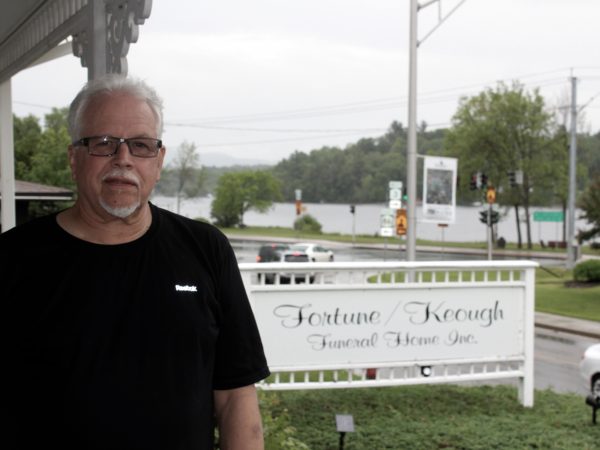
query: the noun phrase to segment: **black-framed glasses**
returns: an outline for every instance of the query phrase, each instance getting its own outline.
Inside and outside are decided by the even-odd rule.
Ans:
[[[159,151],[162,146],[162,141],[158,139],[142,137],[130,138],[122,138],[110,136],[93,136],[83,138],[74,142],[73,145],[82,145],[87,147],[89,155],[105,157],[110,157],[116,154],[121,144],[125,143],[133,156],[144,158],[152,158],[157,156]]]

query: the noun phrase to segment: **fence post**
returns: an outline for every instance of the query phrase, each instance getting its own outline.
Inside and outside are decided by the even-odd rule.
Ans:
[[[528,407],[532,407],[534,402],[534,336],[535,310],[535,268],[527,268],[523,270],[525,281],[525,290],[523,340],[524,352],[525,360],[524,358],[523,376],[519,381],[519,399],[523,406]]]

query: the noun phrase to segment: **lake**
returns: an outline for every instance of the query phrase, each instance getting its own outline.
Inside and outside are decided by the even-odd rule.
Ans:
[[[479,221],[479,212],[487,208],[486,206],[472,207],[457,206],[456,211],[456,222],[445,228],[440,228],[434,223],[420,222],[421,209],[417,207],[417,239],[459,242],[481,242],[487,240],[486,226]],[[323,232],[352,234],[353,226],[353,216],[350,212],[350,204],[332,204],[304,203],[305,213],[312,215],[321,223]],[[244,223],[249,226],[269,226],[292,227],[296,217],[294,203],[276,203],[268,212],[263,214],[251,210],[244,215]],[[375,235],[379,230],[380,211],[386,204],[359,204],[355,206],[354,228],[356,234]],[[212,197],[202,197],[181,201],[180,214],[193,218],[210,218],[210,212]],[[534,222],[532,218],[532,241],[536,243],[542,240],[562,240],[562,222]],[[498,236],[512,242],[517,242],[517,235],[514,208],[502,208],[498,209],[501,214],[501,219],[497,226]],[[175,197],[154,196],[151,201],[158,206],[176,212],[177,204]],[[576,229],[590,228],[585,220],[576,220]],[[558,211],[558,208],[546,208],[532,207],[530,213],[537,211]],[[523,242],[526,242],[526,228],[523,223],[521,227]]]

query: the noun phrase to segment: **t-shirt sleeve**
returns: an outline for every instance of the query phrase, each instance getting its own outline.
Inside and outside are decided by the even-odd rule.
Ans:
[[[255,383],[265,378],[270,374],[266,360],[259,332],[242,280],[234,253],[225,236],[221,245],[221,269],[219,273],[218,300],[220,304],[221,316],[217,343],[213,381],[213,389],[231,389],[241,387]]]

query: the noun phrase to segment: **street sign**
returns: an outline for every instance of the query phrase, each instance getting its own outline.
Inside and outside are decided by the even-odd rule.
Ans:
[[[404,209],[400,209],[396,210],[396,234],[399,235],[405,235],[407,231],[407,222],[406,209],[402,208]]]
[[[486,198],[488,203],[491,204],[495,203],[496,197],[496,192],[495,188],[490,186],[487,190],[486,193]]]
[[[533,220],[537,222],[564,222],[564,215],[562,211],[534,211],[533,214]]]
[[[389,181],[389,209],[398,209],[402,207],[402,197],[403,181]]]
[[[385,237],[389,237],[394,235],[395,216],[395,210],[387,208],[383,208],[380,212],[380,235]]]

